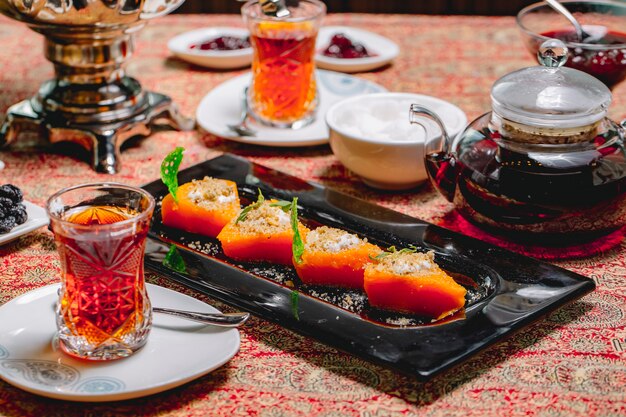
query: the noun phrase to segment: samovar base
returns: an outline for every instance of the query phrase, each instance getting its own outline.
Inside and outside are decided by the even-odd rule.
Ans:
[[[123,119],[107,121],[60,112],[47,112],[42,109],[40,97],[36,97],[20,102],[10,107],[0,128],[0,145],[14,150],[33,149],[48,150],[61,142],[70,142],[75,143],[86,149],[91,155],[91,165],[96,171],[111,174],[117,173],[120,165],[120,149],[124,142],[132,138],[149,136],[156,127],[167,127],[179,130],[193,130],[194,121],[181,115],[176,106],[168,96],[159,93],[142,91],[140,100],[130,106],[129,116]]]
[[[164,125],[180,130],[192,130],[194,122],[181,116],[168,96],[144,91],[138,81],[125,74],[125,65],[134,53],[134,36],[150,19],[167,14],[182,4],[184,0],[144,0],[140,1],[94,0],[0,0],[0,13],[26,24],[34,31],[44,36],[43,53],[54,67],[55,78],[44,83],[35,96],[10,107],[0,127],[0,148],[22,149],[35,146],[44,151],[62,142],[77,144],[91,154],[93,168],[97,171],[113,174],[119,170],[120,150],[124,142],[132,138],[148,136],[156,126]]]

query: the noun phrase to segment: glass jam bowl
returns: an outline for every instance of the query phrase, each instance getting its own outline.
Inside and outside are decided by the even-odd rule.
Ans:
[[[555,38],[564,42],[569,50],[570,56],[566,65],[585,72],[599,79],[611,89],[626,78],[626,2],[610,1],[562,1],[561,3],[571,12],[582,25],[584,30],[592,35],[593,41],[584,43],[577,39],[573,26],[566,19],[543,2],[533,4],[523,9],[518,13],[516,21],[524,42],[528,50],[535,56],[540,45],[548,39]]]

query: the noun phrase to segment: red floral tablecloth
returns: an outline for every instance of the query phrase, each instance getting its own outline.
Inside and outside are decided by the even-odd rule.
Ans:
[[[395,415],[464,416],[610,417],[626,415],[626,242],[595,257],[559,262],[561,266],[594,278],[598,286],[597,291],[566,307],[427,384],[371,364],[256,318],[241,331],[241,351],[227,364],[208,375],[183,386],[151,397],[110,404],[83,404],[51,400],[32,395],[0,381],[0,416],[112,416],[116,415],[211,416],[269,416],[379,417]],[[462,107],[471,119],[489,109],[489,87],[500,75],[534,63],[521,44],[513,18],[355,15],[333,15],[325,23],[347,25],[373,30],[398,42],[402,53],[391,68],[358,75],[393,90],[439,96]],[[113,177],[94,173],[86,163],[67,156],[26,152],[0,152],[6,167],[0,174],[0,183],[11,182],[22,188],[29,200],[41,205],[54,190],[79,183],[104,179],[139,185],[157,178],[160,160],[177,145],[187,148],[184,167],[228,151],[300,177],[352,194],[428,221],[455,226],[450,214],[451,206],[428,186],[410,193],[380,193],[364,186],[336,160],[327,146],[304,149],[253,148],[197,133],[161,132],[124,152],[121,172]],[[128,66],[128,72],[140,79],[145,87],[171,95],[185,113],[192,116],[202,96],[214,87],[242,72],[212,72],[169,57],[166,40],[181,32],[203,26],[242,25],[238,16],[169,16],[150,23],[137,37],[137,53]],[[52,76],[52,66],[42,56],[42,38],[20,24],[0,18],[0,112],[16,101],[32,96],[42,81]],[[50,232],[42,229],[0,249],[0,304],[28,291],[58,281],[59,264]],[[615,89],[610,116],[618,120],[626,117],[626,82]],[[197,296],[224,309],[229,308],[153,275],[148,280]]]

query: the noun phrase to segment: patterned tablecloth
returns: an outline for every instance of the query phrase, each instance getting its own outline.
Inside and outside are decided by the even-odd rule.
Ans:
[[[259,416],[380,417],[393,415],[464,416],[566,416],[605,417],[626,415],[626,242],[595,257],[559,262],[561,266],[594,278],[598,286],[597,291],[566,307],[427,384],[355,358],[255,317],[241,332],[241,351],[228,363],[212,373],[176,389],[146,398],[110,404],[83,404],[51,400],[32,395],[0,381],[0,416],[111,416],[115,415],[222,416]],[[438,96],[462,107],[471,119],[489,110],[489,88],[500,75],[534,63],[521,44],[513,18],[352,15],[333,15],[325,22],[369,29],[395,40],[402,53],[391,67],[358,75],[393,90]],[[0,152],[6,167],[0,174],[0,183],[11,182],[24,189],[27,199],[41,205],[54,190],[86,181],[110,180],[139,185],[157,178],[160,160],[177,145],[186,147],[185,167],[228,151],[308,180],[323,184],[431,222],[450,224],[451,206],[428,185],[410,193],[381,193],[366,187],[339,163],[327,146],[299,149],[277,149],[245,146],[195,132],[161,132],[124,152],[121,172],[113,177],[94,173],[85,162],[66,156],[23,152]],[[192,115],[201,98],[215,86],[243,72],[211,71],[185,64],[167,55],[166,40],[183,31],[204,26],[242,25],[238,16],[179,16],[157,19],[137,35],[137,53],[128,66],[128,73],[138,77],[145,87],[171,95],[187,115]],[[33,94],[41,82],[52,75],[52,67],[42,55],[42,38],[20,24],[1,18],[0,29],[0,110]],[[0,304],[28,291],[58,281],[59,263],[50,232],[42,229],[0,249]],[[615,121],[626,117],[626,82],[616,88],[610,115]],[[224,309],[228,307],[151,275],[149,281],[181,290]]]

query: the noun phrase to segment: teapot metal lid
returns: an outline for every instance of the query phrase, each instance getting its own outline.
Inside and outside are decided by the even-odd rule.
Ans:
[[[564,43],[555,39],[550,39],[542,44],[537,53],[540,66],[525,68],[506,75],[495,82],[491,91],[492,107],[495,113],[508,120],[529,126],[545,128],[572,128],[590,125],[604,118],[612,99],[611,92],[601,81],[590,75],[578,70],[562,67],[567,60],[568,50]]]

